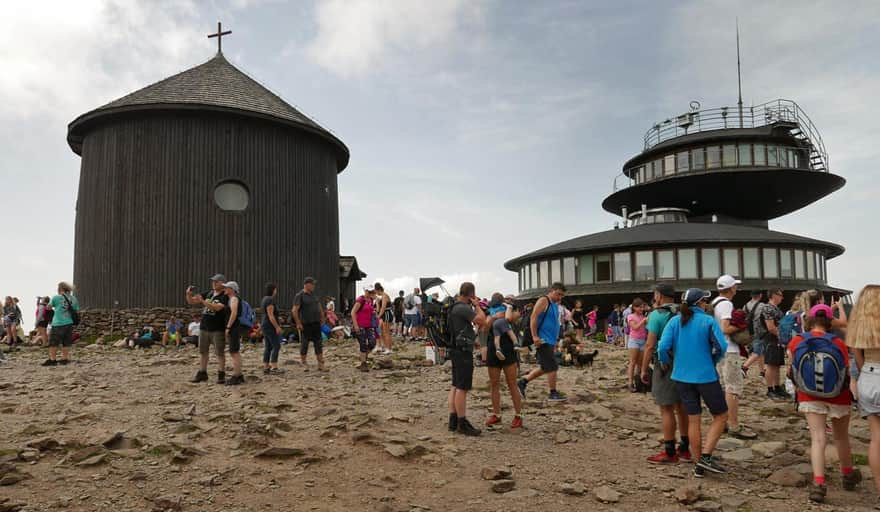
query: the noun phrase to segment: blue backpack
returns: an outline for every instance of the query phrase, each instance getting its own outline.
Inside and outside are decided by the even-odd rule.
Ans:
[[[253,326],[255,322],[256,318],[255,312],[251,306],[247,301],[240,300],[240,306],[239,323],[244,326],[249,328]]]
[[[800,316],[795,313],[789,312],[780,320],[778,327],[780,344],[788,344],[794,336],[802,333],[803,331],[800,322]]]
[[[841,392],[848,388],[848,375],[843,352],[833,343],[834,335],[827,333],[822,336],[813,336],[805,337],[802,342],[798,344],[794,352],[791,365],[793,381],[798,389],[808,395],[818,398],[833,398],[839,396]]]

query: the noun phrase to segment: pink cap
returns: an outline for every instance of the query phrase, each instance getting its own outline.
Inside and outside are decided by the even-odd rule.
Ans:
[[[825,304],[816,304],[810,309],[809,314],[810,317],[813,318],[817,317],[819,312],[821,311],[825,313],[824,316],[828,318],[834,318],[833,311],[831,307]]]

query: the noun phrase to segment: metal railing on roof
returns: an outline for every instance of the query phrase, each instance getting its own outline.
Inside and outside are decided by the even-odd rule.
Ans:
[[[644,136],[644,149],[647,150],[662,142],[684,135],[712,130],[742,128],[753,128],[781,123],[792,123],[791,134],[809,145],[811,163],[815,161],[816,165],[811,167],[829,169],[828,156],[821,136],[810,118],[793,100],[779,99],[745,108],[740,112],[739,107],[724,107],[709,109],[700,109],[697,103],[696,110],[669,118],[654,125]]]

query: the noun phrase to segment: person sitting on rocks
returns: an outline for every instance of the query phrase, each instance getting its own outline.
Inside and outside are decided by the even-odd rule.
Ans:
[[[694,476],[702,479],[707,471],[718,474],[726,474],[726,470],[713,459],[712,452],[724,430],[727,419],[727,405],[715,366],[725,355],[727,343],[719,325],[712,316],[705,313],[701,306],[712,294],[697,288],[690,288],[683,295],[679,314],[671,319],[663,330],[658,349],[658,357],[661,371],[669,371],[674,353],[675,363],[671,374],[688,417],[688,435],[691,451],[695,459]],[[706,404],[713,417],[704,445],[701,434],[701,421],[702,409],[701,400]]]
[[[248,341],[252,344],[262,343],[263,339],[263,332],[260,323],[255,323],[249,330],[247,334]]]
[[[175,346],[179,346],[183,330],[183,325],[173,314],[167,323],[165,325],[165,331],[162,336],[162,345],[166,346],[173,341]]]

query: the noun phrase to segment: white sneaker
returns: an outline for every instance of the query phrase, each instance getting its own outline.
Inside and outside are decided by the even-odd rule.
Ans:
[[[389,355],[393,354],[393,351],[389,349],[384,349],[382,353],[384,355]]]
[[[376,346],[372,351],[374,354],[378,353],[383,350],[382,349],[382,348],[378,346]]]

